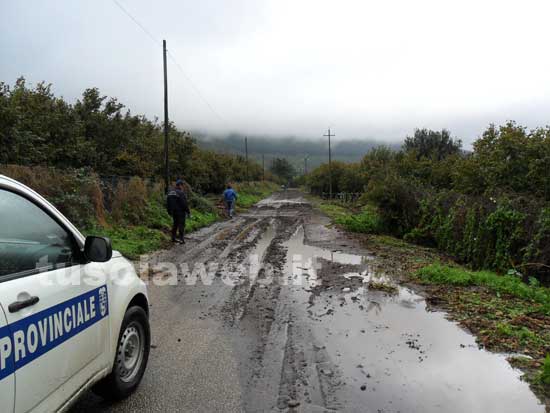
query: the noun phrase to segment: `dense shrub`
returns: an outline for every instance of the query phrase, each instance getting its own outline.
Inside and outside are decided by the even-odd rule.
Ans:
[[[347,164],[343,162],[333,161],[330,170],[328,164],[324,164],[312,171],[309,175],[307,180],[307,184],[311,192],[319,195],[329,193],[330,188],[329,181],[329,177],[332,176],[332,190],[333,194],[341,192],[362,192],[364,183],[361,177],[359,166],[354,164]]]
[[[528,218],[532,211],[520,202],[513,202],[505,198],[488,202],[484,199],[470,197],[451,191],[425,197],[421,202],[419,223],[403,237],[408,241],[437,247],[455,257],[458,261],[471,264],[474,269],[489,268],[504,272],[510,268],[521,265],[524,259],[524,251],[530,244],[534,227]]]
[[[415,192],[415,188],[408,184],[404,179],[397,175],[393,174],[389,174],[381,178],[371,180],[367,190],[367,196],[369,200],[377,206],[385,226],[393,233],[397,235],[402,235],[415,226],[419,218],[418,212],[419,204],[418,196]]]
[[[15,165],[0,166],[0,173],[17,180],[28,186],[43,196],[54,205],[76,225],[83,228],[94,222],[105,223],[105,213],[103,199],[103,195],[97,175],[86,169],[62,171],[52,168],[38,166],[31,168]]]
[[[528,277],[535,274],[540,280],[550,281],[550,128],[538,129],[529,132],[524,128],[511,122],[499,128],[491,125],[474,144],[472,153],[461,152],[461,143],[446,131],[438,132],[417,129],[413,137],[407,138],[401,151],[393,151],[385,146],[373,149],[357,164],[333,164],[333,186],[336,191],[352,191],[344,188],[343,181],[352,182],[351,188],[366,191],[360,199],[362,203],[370,203],[377,207],[384,229],[395,235],[402,236],[408,241],[436,247],[475,269],[491,269],[503,273],[512,268]],[[307,182],[313,193],[326,192],[328,187],[328,168],[326,163],[310,173]]]
[[[113,218],[117,221],[135,225],[143,222],[146,215],[146,207],[148,203],[148,193],[147,188],[143,180],[138,177],[133,177],[127,182],[119,182],[114,194],[112,213]]]
[[[550,261],[550,207],[547,207],[540,210],[540,213],[532,229],[531,235],[529,237],[530,241],[528,245],[525,249],[525,254],[523,258],[523,266],[532,272],[536,271],[540,275],[545,275],[545,279],[550,280],[550,269],[549,265]]]

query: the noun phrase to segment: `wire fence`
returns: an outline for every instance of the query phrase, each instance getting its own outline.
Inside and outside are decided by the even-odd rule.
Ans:
[[[332,194],[332,198],[333,200],[337,200],[344,203],[352,203],[356,201],[361,197],[362,193],[361,193],[339,192],[338,193],[334,193]],[[330,194],[325,192],[323,192],[320,196],[324,199],[331,199]]]

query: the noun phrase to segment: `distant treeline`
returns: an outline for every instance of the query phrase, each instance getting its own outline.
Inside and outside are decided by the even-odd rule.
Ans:
[[[302,173],[305,166],[304,157],[308,156],[308,166],[310,170],[326,161],[328,157],[328,142],[326,138],[310,139],[295,137],[284,137],[248,136],[248,150],[250,158],[260,162],[263,154],[266,162],[266,167],[270,167],[273,160],[277,158],[285,158],[290,162],[298,173]],[[353,139],[351,140],[334,140],[331,145],[332,159],[347,162],[355,162],[360,160],[362,155],[382,143],[371,139]],[[198,142],[201,147],[223,153],[244,154],[244,135],[235,133],[224,136],[212,136],[196,131],[193,135],[197,137]],[[399,149],[400,143],[389,146],[395,149]]]
[[[402,148],[398,151],[385,147],[378,147],[368,152],[360,162],[348,164],[334,162],[332,166],[333,180],[333,192],[364,192],[362,201],[376,206],[381,219],[379,231],[389,232],[413,242],[435,246],[475,268],[489,268],[504,272],[510,270],[524,274],[535,274],[550,282],[550,128],[541,128],[531,131],[512,122],[500,127],[490,126],[474,144],[472,152],[462,152],[460,140],[453,139],[448,131],[417,130],[413,136],[406,139]],[[324,164],[307,176],[307,183],[315,193],[329,192],[328,165]]]
[[[161,177],[163,171],[163,125],[144,116],[131,114],[117,99],[103,96],[97,88],[86,89],[76,103],[72,104],[53,94],[50,85],[43,82],[31,88],[27,85],[24,78],[19,78],[12,87],[0,81],[0,164],[13,164],[29,166],[52,166],[58,168],[89,168],[101,175],[134,176],[145,178]],[[243,157],[230,154],[224,154],[200,148],[190,134],[178,130],[172,123],[169,136],[169,165],[172,178],[184,177],[197,192],[213,192],[221,190],[227,181],[244,181],[248,174],[249,181],[262,179],[262,166],[251,160],[247,166]]]

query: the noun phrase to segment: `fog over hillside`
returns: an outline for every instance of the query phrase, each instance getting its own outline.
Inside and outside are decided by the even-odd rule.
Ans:
[[[248,136],[248,153],[251,158],[261,161],[263,154],[266,164],[266,168],[270,166],[272,159],[276,157],[287,158],[301,173],[305,167],[304,158],[308,156],[308,170],[328,160],[328,138],[310,139],[295,137]],[[337,161],[352,162],[360,160],[371,148],[382,145],[389,146],[396,149],[400,148],[401,143],[393,143],[384,142],[373,139],[334,139],[331,143],[332,159]],[[212,149],[219,152],[236,153],[245,154],[245,135],[236,133],[219,136],[214,136],[201,132],[194,132],[193,135],[202,147]]]

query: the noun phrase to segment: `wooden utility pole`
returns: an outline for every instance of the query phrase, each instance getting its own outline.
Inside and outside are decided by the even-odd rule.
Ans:
[[[335,135],[331,133],[330,127],[328,130],[328,134],[322,136],[328,137],[328,147],[329,153],[328,151],[329,157],[329,199],[332,199],[332,178],[331,159],[331,137],[334,137]]]
[[[166,40],[163,40],[163,57],[164,79],[164,164],[165,192],[168,193],[169,181],[169,176],[168,153],[168,134],[169,130],[168,107],[168,95],[167,72],[167,59]]]
[[[264,154],[262,154],[262,181],[266,180],[265,179],[265,161]]]
[[[248,152],[247,137],[245,137],[245,153],[246,171],[246,179],[247,183],[249,179],[249,174],[248,157]]]
[[[304,158],[304,175],[307,175],[307,161],[309,157],[309,155],[306,155]]]

